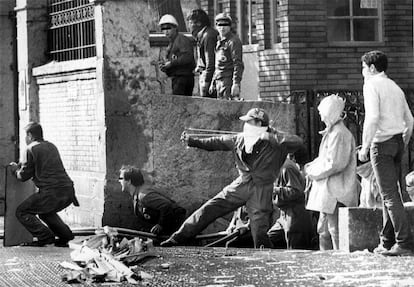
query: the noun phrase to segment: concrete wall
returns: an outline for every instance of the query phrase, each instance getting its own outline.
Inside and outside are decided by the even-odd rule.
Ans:
[[[166,193],[190,211],[195,209],[218,192],[236,177],[233,158],[231,152],[209,152],[185,148],[180,141],[180,136],[185,127],[241,131],[243,125],[237,118],[253,106],[263,107],[270,112],[272,118],[278,127],[294,133],[295,128],[293,119],[295,115],[293,105],[277,104],[266,102],[232,102],[209,99],[191,98],[182,96],[160,95],[147,95],[137,98],[136,102],[130,104],[130,114],[111,117],[107,123],[108,134],[107,139],[107,154],[108,168],[104,221],[108,224],[118,221],[127,224],[129,210],[116,208],[120,206],[127,206],[129,202],[128,198],[120,193],[120,186],[117,181],[118,170],[122,164],[134,164],[145,170],[150,179],[158,189]],[[120,96],[119,101],[126,101]],[[221,225],[219,229],[225,227]]]
[[[17,136],[15,133],[16,120],[16,109],[15,105],[16,97],[16,83],[15,78],[17,67],[15,53],[16,49],[15,36],[15,24],[13,16],[14,1],[0,1],[0,33],[2,36],[2,41],[0,41],[0,152],[0,165],[2,168],[0,174],[0,216],[4,211],[4,206],[3,199],[5,195],[4,184],[4,176],[3,167],[10,162],[16,160],[15,155],[16,148],[15,143]]]

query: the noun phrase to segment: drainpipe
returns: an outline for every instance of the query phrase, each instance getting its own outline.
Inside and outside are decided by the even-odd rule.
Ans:
[[[11,69],[13,73],[13,112],[14,116],[13,117],[14,135],[10,139],[14,144],[14,158],[16,162],[19,160],[19,120],[18,97],[18,78],[17,59],[18,61],[17,54],[17,26],[16,11],[9,11],[9,18],[13,23],[12,40],[13,58],[12,65]]]

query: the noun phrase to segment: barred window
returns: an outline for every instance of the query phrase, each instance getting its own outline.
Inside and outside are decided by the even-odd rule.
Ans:
[[[272,22],[271,26],[272,30],[272,42],[273,44],[277,44],[282,42],[281,35],[281,28],[280,24],[281,22],[280,13],[280,9],[281,1],[279,0],[271,0],[271,16]]]
[[[51,60],[60,61],[66,61],[87,58],[96,56],[95,34],[94,13],[94,5],[87,0],[49,0],[48,4],[49,22],[49,33],[48,37],[49,45],[49,51]]]
[[[381,8],[382,4],[382,0],[327,0],[327,12],[328,20],[327,24],[328,40],[330,42],[349,42],[353,43],[366,42],[375,42],[382,41]]]
[[[238,28],[241,40],[244,45],[250,45],[258,43],[257,34],[256,23],[257,19],[258,5],[255,0],[243,0],[238,2],[238,18],[240,19]]]

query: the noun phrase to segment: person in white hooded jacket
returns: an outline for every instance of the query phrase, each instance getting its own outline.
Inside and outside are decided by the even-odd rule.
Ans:
[[[320,132],[323,135],[319,150],[318,157],[311,162],[305,165],[305,172],[307,176],[312,182],[312,186],[307,205],[307,209],[320,212],[317,229],[319,236],[319,246],[321,250],[335,249],[339,249],[338,213],[339,207],[350,206],[357,206],[358,201],[356,168],[357,164],[355,141],[353,136],[343,122],[342,114],[345,106],[345,101],[337,95],[330,95],[322,100],[319,105],[318,109],[321,119],[326,125],[326,129]]]

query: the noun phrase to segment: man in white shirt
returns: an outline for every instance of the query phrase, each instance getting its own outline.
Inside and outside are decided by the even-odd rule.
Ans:
[[[362,140],[362,146],[358,153],[359,161],[367,161],[369,152],[374,173],[378,183],[383,201],[383,226],[380,236],[380,243],[373,253],[379,253],[385,255],[407,255],[412,253],[413,239],[408,220],[398,189],[398,182],[403,152],[411,137],[413,126],[413,117],[407,103],[404,93],[398,85],[385,74],[388,64],[387,56],[382,51],[369,51],[361,57],[362,65],[362,73],[364,80],[363,93],[364,97],[365,117]]]

